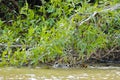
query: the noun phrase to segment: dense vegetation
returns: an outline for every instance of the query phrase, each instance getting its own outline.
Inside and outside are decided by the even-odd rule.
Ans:
[[[37,5],[30,3],[28,3],[23,0],[7,0],[9,1],[0,0],[0,18],[1,16],[0,23],[0,65],[2,66],[6,65],[15,66],[39,65],[41,63],[52,64],[57,61],[63,62],[71,64],[75,64],[78,62],[89,60],[91,58],[102,60],[103,59],[115,60],[119,60],[120,58],[119,53],[120,55],[120,11],[119,9],[120,5],[118,4],[120,1],[118,0],[99,0],[99,2],[91,3],[87,1],[83,0],[50,0],[48,1],[42,0],[42,4],[37,4]]]

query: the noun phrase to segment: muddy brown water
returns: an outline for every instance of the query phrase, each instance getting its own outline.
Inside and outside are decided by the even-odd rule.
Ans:
[[[120,80],[120,67],[93,67],[87,68],[85,69],[86,68],[82,68],[72,69],[74,68],[68,69],[45,69],[37,67],[38,68],[17,68],[11,67],[8,67],[4,68],[0,68],[0,80]]]

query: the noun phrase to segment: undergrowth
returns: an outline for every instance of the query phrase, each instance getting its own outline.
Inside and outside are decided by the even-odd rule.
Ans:
[[[30,9],[27,3],[21,8],[20,13],[22,15],[18,15],[16,19],[13,19],[6,23],[2,20],[0,20],[0,54],[1,66],[6,65],[18,66],[29,65],[39,65],[39,63],[46,63],[51,62],[51,63],[62,58],[63,58],[65,62],[68,58],[64,58],[64,57],[68,57],[72,56],[71,61],[75,54],[76,55],[78,60],[84,59],[88,59],[92,53],[96,52],[100,48],[104,49],[116,46],[120,46],[120,15],[120,10],[101,12],[103,10],[109,5],[110,6],[114,5],[118,2],[116,1],[109,1],[103,0],[105,1],[100,3],[102,4],[89,4],[85,2],[82,2],[82,7],[80,6],[76,6],[74,5],[78,3],[78,0],[69,0],[62,2],[64,1],[58,0],[51,0],[51,2],[46,3],[42,6],[40,6],[34,9]],[[79,25],[78,24],[86,19],[91,16],[94,12],[98,12],[97,16],[93,16],[90,20],[84,22],[83,24]]]

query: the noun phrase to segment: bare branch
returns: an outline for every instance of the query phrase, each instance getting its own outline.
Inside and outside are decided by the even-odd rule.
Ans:
[[[109,6],[105,9],[100,12],[103,12],[112,11],[120,9],[120,4],[116,4],[116,5],[111,7]]]
[[[83,24],[83,23],[88,21],[98,13],[96,12],[93,13],[93,14],[86,19],[80,22],[79,21],[77,25],[79,26]]]
[[[10,45],[10,47],[16,47],[14,48],[26,46],[27,47],[31,47],[27,45],[21,45],[15,44],[17,45]],[[8,47],[8,44],[6,44],[0,43],[0,46],[4,47]]]

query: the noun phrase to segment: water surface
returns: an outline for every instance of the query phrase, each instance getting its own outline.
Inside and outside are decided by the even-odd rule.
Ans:
[[[113,68],[103,67],[95,68],[91,68],[83,69],[85,68],[75,69],[49,69],[33,68],[19,68],[10,67],[6,68],[0,68],[0,80],[120,80],[120,69],[119,67]]]

